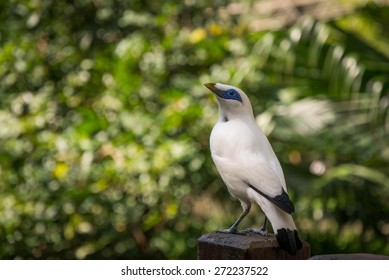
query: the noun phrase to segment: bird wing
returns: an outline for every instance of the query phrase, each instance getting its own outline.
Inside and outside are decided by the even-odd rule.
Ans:
[[[248,187],[252,189],[257,193],[264,197],[284,211],[289,214],[294,213],[295,208],[288,195],[286,190],[285,181],[280,165],[277,159],[274,160],[270,159],[264,159],[257,155],[247,157],[247,161],[250,161],[252,166],[250,168],[246,168],[244,174],[243,173],[244,180]]]
[[[288,196],[284,176],[280,164],[268,140],[265,135],[256,124],[250,125],[246,123],[235,121],[216,125],[211,133],[211,149],[212,157],[219,171],[232,193],[243,192],[247,193],[247,191],[237,186],[238,184],[251,189],[274,204],[287,213],[294,213],[294,207]],[[237,182],[245,182],[241,185]]]
[[[287,193],[282,189],[282,193],[279,195],[272,197],[261,191],[257,188],[251,185],[246,183],[248,186],[256,192],[264,197],[277,206],[282,210],[289,214],[292,214],[295,210],[295,208],[289,197]]]

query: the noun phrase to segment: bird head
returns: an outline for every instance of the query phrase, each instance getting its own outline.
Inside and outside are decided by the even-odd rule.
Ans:
[[[207,83],[203,85],[212,91],[216,95],[219,106],[219,117],[226,121],[234,118],[253,117],[253,113],[251,104],[246,94],[240,89],[233,86],[223,84],[219,83]]]

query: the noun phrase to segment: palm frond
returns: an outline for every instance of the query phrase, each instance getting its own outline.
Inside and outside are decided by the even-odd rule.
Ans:
[[[333,24],[322,23],[309,18],[304,18],[293,26],[287,34],[278,38],[269,35],[255,45],[252,51],[257,54],[261,60],[257,67],[271,76],[278,77],[285,88],[292,84],[299,87],[302,94],[308,91],[307,96],[325,97],[328,101],[332,103],[332,107],[336,109],[338,102],[350,102],[350,115],[355,118],[356,106],[360,105],[357,109],[358,113],[363,110],[369,124],[387,122],[387,113],[388,108],[387,99],[389,80],[386,75],[389,71],[389,61],[383,58],[383,54],[364,42],[358,41],[358,46],[353,49],[345,48],[346,42],[350,36],[343,38],[339,35],[339,27],[334,29]],[[358,39],[353,37],[352,42]],[[361,48],[360,45],[366,46]]]

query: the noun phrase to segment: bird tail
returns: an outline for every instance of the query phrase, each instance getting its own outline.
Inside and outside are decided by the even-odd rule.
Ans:
[[[296,255],[297,251],[301,249],[303,245],[298,235],[298,234],[297,230],[293,230],[285,228],[282,228],[277,230],[277,232],[276,237],[280,247],[281,248],[287,251],[288,253],[292,255]]]

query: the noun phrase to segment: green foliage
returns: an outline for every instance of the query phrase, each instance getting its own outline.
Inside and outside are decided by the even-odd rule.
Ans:
[[[385,36],[388,8],[378,8],[371,4],[359,8],[356,13],[327,23],[305,18],[283,31],[254,32],[247,28],[240,15],[227,13],[227,1],[214,1],[211,6],[205,1],[114,1],[11,1],[1,4],[0,15],[5,23],[0,28],[0,232],[0,259],[156,259],[196,258],[196,240],[202,233],[228,227],[241,211],[238,203],[231,200],[210,158],[208,140],[217,112],[217,106],[213,96],[201,85],[205,82],[222,82],[239,86],[250,95],[258,122],[268,135],[284,168],[290,192],[297,209],[295,218],[303,237],[312,244],[314,253],[364,252],[389,254],[388,237],[389,190],[388,101],[389,43]],[[256,208],[243,225],[252,226],[263,222]],[[352,29],[356,22],[368,38]]]

